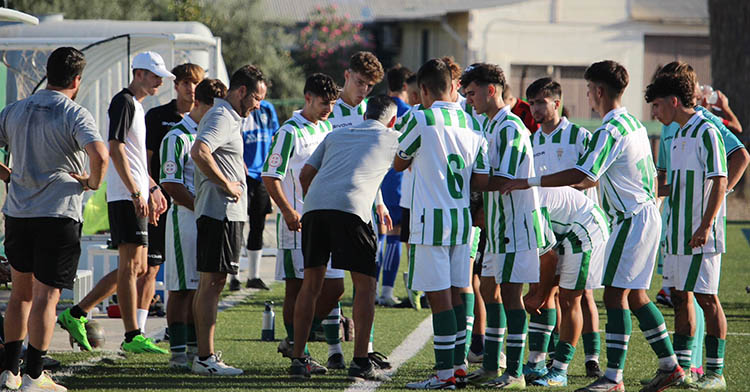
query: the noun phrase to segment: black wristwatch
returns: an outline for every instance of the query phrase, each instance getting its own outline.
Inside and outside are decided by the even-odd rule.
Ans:
[[[141,197],[141,193],[140,191],[136,191],[138,192],[133,193],[130,195],[132,199],[139,199]]]

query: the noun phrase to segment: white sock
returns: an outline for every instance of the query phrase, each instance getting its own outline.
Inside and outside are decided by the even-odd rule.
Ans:
[[[393,287],[383,285],[382,288],[381,292],[381,296],[385,298],[392,298],[393,296]]]
[[[622,370],[618,369],[613,369],[607,368],[605,372],[605,377],[615,382],[619,383],[623,378],[622,374],[623,374]]]
[[[369,342],[368,343],[368,354],[374,352],[373,346],[373,342],[371,341]]]
[[[660,369],[665,370],[670,370],[674,368],[678,363],[676,356],[677,355],[671,355],[673,356],[668,356],[663,358],[659,358],[658,362],[659,366]]]
[[[260,262],[262,255],[262,250],[248,250],[248,264],[249,266],[248,279],[255,279],[260,278],[260,272],[259,270],[260,266]]]
[[[145,334],[145,330],[146,322],[148,317],[148,313],[149,313],[148,309],[138,309],[136,310],[137,322],[139,327],[141,331],[141,332]]]
[[[328,355],[329,357],[334,354],[338,353],[343,354],[341,343],[336,343],[338,344],[328,345]]]
[[[564,372],[567,372],[567,369],[569,364],[561,362],[557,360],[553,360],[553,367]]]
[[[585,355],[585,362],[592,361],[596,361],[598,364],[599,356],[600,355],[595,354],[591,354],[593,355]]]
[[[546,357],[546,352],[532,351],[529,352],[528,361],[530,363],[538,363],[544,361]]]

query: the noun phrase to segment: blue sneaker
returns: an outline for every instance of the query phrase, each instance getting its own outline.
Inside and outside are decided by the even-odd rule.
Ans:
[[[522,373],[527,383],[529,383],[544,376],[548,373],[548,370],[543,362],[539,362],[538,364],[534,364],[528,363],[523,365]]]
[[[538,386],[551,387],[562,387],[567,386],[567,373],[553,368],[548,371],[545,375],[533,381],[532,385]]]

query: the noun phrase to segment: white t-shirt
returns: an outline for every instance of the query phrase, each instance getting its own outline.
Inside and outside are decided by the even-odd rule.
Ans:
[[[274,136],[269,154],[263,168],[262,177],[268,177],[280,179],[284,195],[293,208],[301,215],[303,214],[303,197],[302,188],[299,178],[300,172],[309,158],[332,129],[331,124],[327,121],[320,121],[316,124],[309,121],[301,115],[301,111],[295,111],[292,117],[284,123]],[[301,233],[289,231],[281,216],[278,216],[277,243],[279,249],[301,249]]]
[[[705,245],[699,248],[692,248],[689,244],[694,232],[699,228],[708,203],[713,181],[708,181],[709,177],[727,177],[727,166],[724,142],[716,126],[699,111],[675,134],[671,144],[670,164],[671,192],[669,200],[666,235],[666,246],[668,254],[685,255],[712,253],[724,253],[726,249],[725,239],[726,225],[726,204],[723,199],[718,213],[711,226]]]
[[[148,199],[149,177],[147,166],[146,139],[145,112],[142,105],[126,87],[113,97],[108,110],[109,134],[109,141],[116,140],[124,144],[125,150],[125,157],[129,164],[130,174],[138,186],[138,190],[144,198]],[[132,200],[131,194],[115,169],[110,157],[110,168],[107,172],[107,186],[106,193],[108,202],[123,200]]]
[[[437,101],[428,109],[415,111],[405,128],[399,140],[399,156],[403,159],[412,159],[413,180],[413,195],[410,208],[410,243],[437,246],[447,246],[468,244],[472,225],[469,209],[470,201],[470,181],[472,173],[487,174],[488,170],[486,152],[486,142],[469,114],[463,111],[458,103]]]
[[[160,183],[176,183],[183,184],[188,191],[193,195],[195,195],[194,177],[196,168],[194,162],[190,156],[190,151],[194,143],[198,126],[189,115],[185,115],[182,120],[178,123],[167,133],[162,141],[159,151],[161,160],[160,171]]]

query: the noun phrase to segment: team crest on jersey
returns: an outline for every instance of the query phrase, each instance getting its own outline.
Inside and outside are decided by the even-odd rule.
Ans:
[[[166,174],[171,175],[175,174],[177,171],[177,165],[175,161],[169,161],[165,162],[163,166],[163,169]]]
[[[563,154],[563,150],[564,149],[561,148],[557,149],[557,155],[558,159],[562,159]]]
[[[279,153],[275,153],[271,155],[270,155],[268,159],[269,161],[269,166],[274,167],[278,167],[280,166],[282,162],[282,158],[280,154]]]

